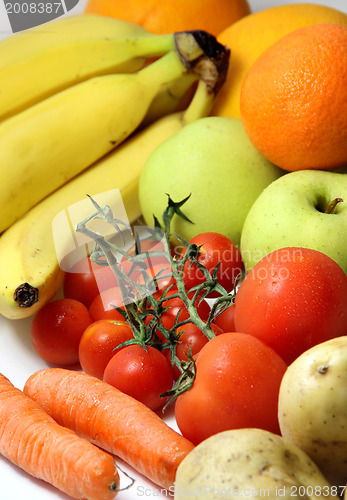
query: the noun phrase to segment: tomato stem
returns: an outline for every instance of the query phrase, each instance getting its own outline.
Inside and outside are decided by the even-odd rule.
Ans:
[[[170,404],[171,404],[182,394],[191,388],[195,379],[196,373],[196,366],[195,361],[190,352],[188,355],[188,361],[182,363],[182,372],[180,376],[171,390],[160,395],[163,397],[167,397],[169,398],[167,402],[163,408],[163,413]]]
[[[100,248],[115,276],[118,284],[123,301],[127,321],[132,327],[135,337],[143,344],[146,336],[146,329],[144,323],[140,319],[137,313],[137,309],[134,305],[134,297],[129,293],[130,291],[124,278],[124,274],[121,270],[118,262],[113,252],[113,248],[118,251],[120,250],[105,239],[103,235],[94,231],[87,227],[88,222],[97,217],[101,217],[108,222],[112,222],[114,218],[110,219],[110,211],[109,207],[100,207],[93,199],[92,201],[95,207],[96,205],[96,211],[79,223],[76,226],[75,230],[94,240],[99,248]],[[133,281],[132,283],[136,285]]]
[[[190,317],[190,321],[203,331],[209,340],[215,336],[215,334],[209,324],[204,322],[200,317],[197,311],[196,304],[199,294],[198,290],[196,290],[192,299],[190,299],[186,290],[183,277],[183,271],[185,262],[191,253],[190,250],[192,247],[187,241],[187,251],[179,263],[170,255],[170,259],[172,270],[172,272],[178,291],[180,297],[188,311]],[[170,243],[171,231],[171,222],[175,214],[185,219],[186,221],[191,222],[184,214],[181,210],[181,206],[188,200],[190,196],[179,202],[174,202],[168,195],[168,206],[163,215],[163,221],[165,225],[164,233],[169,247]],[[210,277],[208,271],[204,269]],[[202,291],[203,286],[201,288]]]

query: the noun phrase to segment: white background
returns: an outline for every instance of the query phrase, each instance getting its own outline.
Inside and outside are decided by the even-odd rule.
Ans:
[[[0,372],[10,379],[15,386],[22,389],[25,382],[32,372],[47,366],[37,355],[31,344],[30,333],[30,320],[24,320],[10,321],[0,317]],[[54,488],[29,476],[0,456],[0,500],[68,500],[69,498]],[[167,492],[160,492],[157,486],[150,483],[130,469],[126,469],[136,480],[135,485],[129,490],[119,493],[118,498],[122,500],[128,500],[144,498],[168,498]],[[295,0],[282,1],[268,0],[248,0],[253,12],[277,5],[289,3],[311,3],[327,5],[347,12],[347,0]],[[11,33],[3,2],[0,0],[0,38],[10,35]],[[70,15],[82,11],[87,0],[80,0],[79,6],[70,11]],[[169,424],[175,427],[173,416],[167,418]],[[124,479],[123,484],[127,484]]]

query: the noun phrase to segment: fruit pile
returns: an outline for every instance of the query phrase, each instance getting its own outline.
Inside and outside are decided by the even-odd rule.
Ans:
[[[343,497],[346,483],[347,430],[347,204],[347,14],[328,7],[299,4],[271,8],[252,14],[246,1],[208,1],[195,24],[185,8],[173,26],[172,9],[181,9],[178,1],[156,10],[152,1],[141,12],[138,0],[132,0],[124,11],[124,2],[89,0],[86,13],[50,22],[50,31],[38,26],[1,41],[3,61],[0,65],[0,140],[3,157],[0,220],[0,314],[9,320],[29,318],[33,350],[45,364],[26,380],[22,392],[0,373],[0,453],[25,471],[54,485],[72,498],[95,500],[113,498],[121,489],[115,455],[147,479],[182,499],[188,490],[194,497],[204,486],[208,498],[229,487],[241,492],[269,489],[269,496]],[[166,414],[172,413],[178,432],[166,424]],[[28,75],[23,93],[23,74]]]

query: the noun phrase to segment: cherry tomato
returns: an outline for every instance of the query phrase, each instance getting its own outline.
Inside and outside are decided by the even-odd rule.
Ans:
[[[231,304],[230,306],[221,313],[213,320],[214,324],[220,327],[224,333],[233,332],[237,331],[236,330],[235,321],[234,322],[235,308],[235,304]]]
[[[34,347],[40,357],[49,363],[61,366],[65,366],[75,364],[79,362],[78,351],[80,340],[87,327],[92,323],[92,319],[86,306],[80,302],[73,299],[64,298],[55,300],[47,304],[34,316],[31,327],[31,336]]]
[[[176,329],[179,336],[179,342],[176,348],[176,355],[181,362],[187,361],[189,350],[193,356],[199,353],[204,345],[209,341],[208,337],[194,324],[190,323],[185,324]],[[211,323],[211,327],[216,336],[224,332],[215,324]],[[174,378],[176,379],[180,376],[181,372],[176,365],[174,368]]]
[[[125,321],[122,315],[114,306],[124,309],[123,301],[120,290],[118,286],[107,289],[101,293],[96,296],[89,307],[89,311],[93,321],[97,321],[103,319],[116,320],[121,321]]]
[[[167,249],[166,242],[161,240],[152,239],[150,236],[149,238],[141,239],[140,242],[140,246],[139,250],[141,254],[148,253],[148,258],[147,263],[149,268],[158,263],[162,263],[169,264],[169,253],[172,249]],[[127,252],[129,255],[134,256],[135,254],[135,245],[133,245]],[[153,252],[161,252],[162,255],[153,257]]]
[[[170,250],[168,249],[164,240],[153,239],[151,236],[147,238],[144,238],[139,241],[139,250],[145,259],[141,265],[145,266],[141,268],[140,263],[135,263],[127,257],[122,257],[121,264],[126,272],[132,271],[131,277],[133,281],[138,281],[138,283],[143,284],[145,274],[152,280],[156,277],[158,278],[158,282],[157,286],[153,285],[155,292],[155,288],[162,288],[168,285],[173,279],[171,276],[171,265],[169,255]],[[130,256],[135,256],[135,244],[127,252]],[[160,252],[163,254],[159,256],[153,256],[154,252]]]
[[[145,282],[145,278],[148,279],[153,280],[153,293],[159,290],[166,289],[170,284],[174,284],[175,281],[171,273],[172,273],[171,267],[169,263],[163,261],[161,262],[157,262],[153,265],[149,265],[145,271],[145,274],[139,272],[137,278],[136,276],[136,281],[142,286]]]
[[[115,286],[100,293],[94,298],[89,308],[90,313],[94,321],[102,319],[107,319],[122,320],[124,319],[120,313],[114,308],[114,304],[118,307],[123,307],[123,300],[118,286]],[[170,269],[167,269],[167,264],[159,263],[146,270],[147,275],[150,279],[154,279],[157,276],[158,285],[156,289],[153,283],[154,290],[160,291],[174,282],[174,278],[171,275]],[[129,275],[133,281],[136,281],[139,285],[144,284],[144,275],[137,269]],[[130,272],[131,268],[131,264],[128,260],[124,265],[124,272]],[[134,300],[136,296],[136,290],[132,288]]]
[[[192,387],[177,398],[175,408],[175,415],[177,424],[183,436],[196,444],[219,432],[232,429],[252,427],[259,428],[275,433],[280,433],[277,415],[278,405],[278,397],[281,380],[286,370],[286,364],[275,351],[258,339],[250,335],[239,333],[222,333],[209,341],[200,351],[196,360],[196,375]]]
[[[217,277],[220,285],[228,292],[232,291],[237,280],[243,270],[243,266],[241,254],[236,245],[228,238],[222,234],[210,232],[201,233],[190,240],[189,243],[193,243],[199,247],[197,258],[198,262],[202,264],[211,274],[220,261],[220,265]],[[187,287],[190,288],[202,283],[207,280],[195,264],[191,265],[191,261],[189,258],[184,267],[183,277]],[[215,298],[221,294],[212,291],[208,297]],[[181,254],[181,258],[185,254],[186,248],[184,248]]]
[[[235,301],[235,323],[237,331],[251,334],[262,340],[274,349],[289,364],[302,353],[317,344],[347,333],[347,276],[337,263],[324,254],[314,250],[299,248],[282,248],[271,253],[262,259],[247,275],[236,294]]]
[[[165,286],[173,280],[171,276],[171,266],[168,261],[151,259],[147,259],[143,262],[139,263],[134,263],[131,259],[123,258],[120,263],[121,266],[125,274],[133,281],[141,285],[145,284],[145,278],[152,280],[156,277],[161,280],[161,286]],[[154,290],[156,286],[153,284]],[[161,276],[166,276],[162,279]]]
[[[158,410],[167,400],[159,395],[171,389],[173,382],[173,373],[171,368],[164,355],[159,351],[153,347],[147,345],[147,351],[142,347],[138,345],[132,345],[123,348],[113,356],[107,365],[104,374],[104,381],[112,385],[124,393],[131,396],[144,404],[154,411]]]
[[[119,286],[117,280],[111,268],[107,265],[103,266],[91,261],[90,258],[84,258],[73,266],[66,272],[64,280],[63,291],[65,298],[72,298],[81,302],[89,308],[95,297],[108,289]],[[164,277],[159,277],[171,274],[169,261],[163,259],[159,260],[151,259],[144,262],[147,266],[146,272],[151,279],[158,275],[158,287],[163,288],[173,281],[172,276]],[[128,274],[133,281],[143,284],[144,280],[140,267],[133,267],[133,263],[129,260],[124,258],[121,262],[124,272]]]
[[[64,297],[78,300],[88,307],[89,307],[93,299],[104,290],[116,285],[117,283],[113,272],[109,266],[100,266],[86,257],[78,262],[67,271],[65,275],[63,289]]]
[[[79,359],[81,366],[85,373],[92,375],[102,380],[106,366],[115,353],[121,348],[117,349],[120,344],[133,338],[133,333],[129,324],[124,321],[100,320],[89,325],[84,332],[79,344]]]

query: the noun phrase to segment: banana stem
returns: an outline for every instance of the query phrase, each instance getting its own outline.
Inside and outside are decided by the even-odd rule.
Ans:
[[[140,70],[137,74],[142,82],[148,80],[148,85],[152,86],[161,87],[177,79],[187,72],[185,66],[183,65],[179,56],[175,51],[171,51],[160,58],[151,64]]]
[[[170,52],[175,50],[175,42],[174,35],[170,34],[164,35],[152,35],[140,37],[134,37],[132,42],[133,46],[133,53],[136,54],[136,57],[159,57]]]
[[[184,124],[188,124],[193,122],[203,116],[208,116],[211,110],[215,95],[214,93],[208,90],[208,86],[203,80],[199,80],[197,88],[190,103],[188,107],[184,112],[183,116],[183,120]]]
[[[143,78],[149,77],[149,83],[164,84],[174,80],[186,73],[191,74],[196,76],[205,83],[207,90],[215,96],[225,81],[229,63],[230,51],[227,47],[220,44],[215,37],[203,31],[188,31],[184,32],[178,32],[174,34],[173,38],[176,48],[137,73]]]
[[[196,91],[188,107],[185,111],[183,117],[184,124],[189,124],[203,116],[209,115],[216,95],[224,83],[228,71],[230,52],[228,48],[222,45],[211,35],[202,31],[194,31],[190,32],[183,32],[175,34],[176,49],[189,72],[197,75],[199,79]]]
[[[184,64],[190,73],[196,74],[199,78],[205,82],[209,90],[217,94],[225,81],[229,65],[230,51],[227,46],[220,44],[214,36],[204,31],[198,30],[182,32],[175,33],[175,37],[176,49]]]

